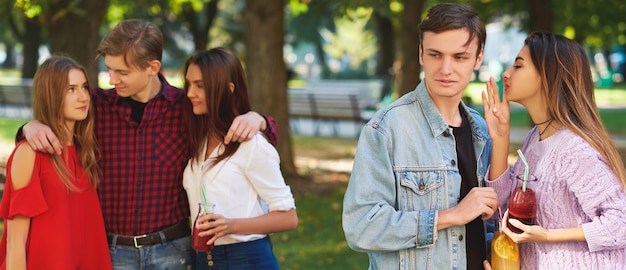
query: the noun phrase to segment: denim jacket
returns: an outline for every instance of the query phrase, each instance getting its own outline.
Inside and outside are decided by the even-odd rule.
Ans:
[[[370,264],[369,269],[466,269],[465,226],[457,226],[437,231],[438,211],[456,206],[460,198],[461,177],[459,173],[455,141],[452,130],[440,114],[422,82],[412,91],[378,112],[363,129],[360,135],[351,177],[344,198],[342,224],[348,244],[354,250],[368,253]],[[490,161],[491,145],[485,121],[476,111],[464,105],[472,131],[473,144],[477,162],[477,173],[479,184],[484,186],[484,177]]]

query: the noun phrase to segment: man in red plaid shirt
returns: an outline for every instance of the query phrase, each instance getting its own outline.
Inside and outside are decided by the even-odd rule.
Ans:
[[[138,20],[125,20],[109,31],[100,44],[97,51],[98,57],[102,57],[110,75],[110,84],[115,86],[114,90],[93,89],[93,104],[96,117],[96,133],[101,154],[99,164],[102,170],[101,184],[98,189],[106,227],[112,261],[115,269],[189,269],[194,262],[195,253],[191,248],[188,201],[182,183],[182,173],[189,159],[189,149],[183,117],[183,103],[189,102],[183,90],[170,85],[160,72],[163,43],[162,33],[155,25]],[[277,129],[273,119],[254,112],[249,112],[235,119],[224,142],[249,140],[259,129],[263,131],[274,146],[277,140]],[[56,137],[47,126],[32,120],[23,129],[27,141],[36,150],[60,154],[62,149]]]

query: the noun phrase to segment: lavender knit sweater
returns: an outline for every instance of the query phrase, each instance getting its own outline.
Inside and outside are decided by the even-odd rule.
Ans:
[[[582,226],[587,242],[560,242],[554,243],[540,242],[519,244],[522,269],[626,269],[626,195],[621,189],[617,179],[598,152],[581,138],[564,127],[547,139],[540,141],[537,129],[533,128],[528,134],[522,150],[529,164],[530,171],[538,180],[534,185],[528,185],[536,191],[538,207],[537,214],[537,223],[546,229],[567,228]],[[508,199],[516,184],[515,175],[524,173],[524,164],[518,159],[513,168],[508,170],[493,181],[487,180],[487,185],[494,188],[499,195],[500,205],[503,210],[508,207]],[[492,179],[488,174],[486,179]]]

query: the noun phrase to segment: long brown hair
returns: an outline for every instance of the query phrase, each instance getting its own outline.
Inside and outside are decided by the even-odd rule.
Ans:
[[[65,143],[73,140],[77,151],[78,161],[81,165],[93,188],[96,188],[99,182],[99,170],[97,159],[99,154],[94,133],[94,115],[90,100],[90,107],[87,118],[81,121],[77,121],[72,134],[66,125],[63,110],[64,101],[69,85],[69,72],[74,69],[82,71],[86,78],[88,78],[86,70],[81,65],[71,58],[60,56],[53,56],[44,61],[38,68],[34,76],[33,85],[34,90],[33,101],[33,118],[49,126],[61,142]],[[64,161],[68,162],[68,155],[66,150],[61,157],[55,154],[50,155],[53,165],[59,174],[62,181],[68,189],[73,191],[78,190],[73,183],[73,176],[69,171]],[[89,81],[86,86],[89,87]]]
[[[619,180],[622,188],[626,190],[626,171],[623,162],[612,141],[599,115],[594,97],[594,88],[589,61],[585,52],[581,45],[561,35],[538,32],[533,32],[526,38],[525,44],[529,49],[532,61],[541,77],[542,85],[542,93],[548,104],[548,112],[552,119],[559,121],[567,128],[585,140],[602,155]]]
[[[198,65],[202,74],[202,78],[208,110],[208,114],[194,115],[189,102],[185,103],[187,107],[185,111],[189,134],[191,160],[196,161],[202,158],[204,152],[202,146],[209,135],[214,135],[223,141],[235,117],[248,112],[251,108],[247,91],[246,75],[238,58],[230,51],[224,48],[215,48],[210,50],[196,53],[186,61],[183,72],[185,78],[190,64]],[[225,146],[225,150],[210,163],[213,165],[234,154],[239,147],[240,143],[232,142]],[[184,89],[187,93],[189,87],[189,82],[185,81]],[[230,91],[230,83],[234,83],[234,91]]]

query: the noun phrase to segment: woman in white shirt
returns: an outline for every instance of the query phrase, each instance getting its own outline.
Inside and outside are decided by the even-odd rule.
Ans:
[[[202,236],[214,235],[206,244],[215,246],[211,252],[198,252],[196,262],[197,269],[278,269],[278,263],[273,253],[268,234],[296,229],[298,221],[293,196],[290,189],[285,183],[280,170],[278,152],[260,133],[255,134],[251,140],[240,143],[236,142],[226,144],[222,143],[235,116],[251,111],[244,72],[240,62],[231,52],[221,47],[196,53],[185,63],[185,89],[192,108],[187,113],[191,158],[184,172],[184,187],[187,192],[192,218],[198,213],[199,203],[207,201],[215,205],[214,214],[203,215],[196,226]]]

